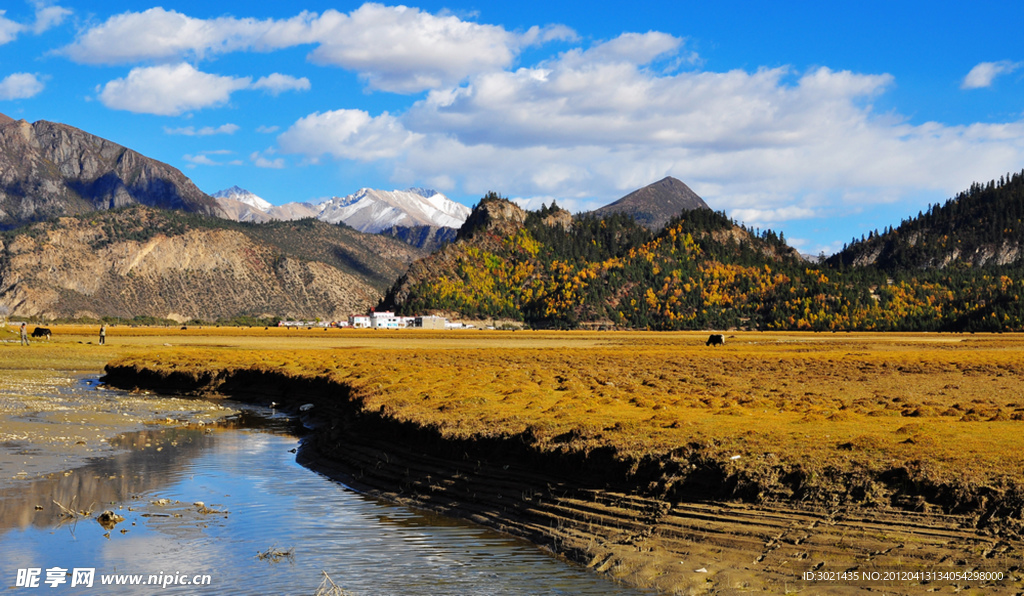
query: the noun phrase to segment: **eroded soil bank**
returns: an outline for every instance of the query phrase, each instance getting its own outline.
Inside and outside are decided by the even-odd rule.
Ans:
[[[871,591],[889,594],[950,593],[1019,593],[1024,587],[1020,565],[1024,546],[1019,535],[1019,499],[1013,492],[985,486],[971,494],[945,494],[950,485],[909,482],[907,475],[847,474],[823,481],[783,474],[754,478],[740,474],[693,446],[661,457],[632,459],[611,448],[574,449],[572,437],[563,437],[564,448],[540,448],[531,431],[497,436],[454,436],[431,426],[399,420],[385,407],[371,408],[367,386],[340,382],[325,375],[297,375],[260,369],[178,370],[114,362],[103,381],[121,388],[228,397],[292,410],[314,429],[299,455],[307,465],[369,493],[405,504],[467,519],[523,537],[616,579],[667,593],[857,593]],[[925,581],[906,572],[970,573],[975,570],[1003,573],[1003,582],[945,576]],[[805,572],[817,573],[815,581],[803,580]],[[863,497],[889,491],[886,499]],[[820,487],[830,485],[836,489],[827,495]],[[863,574],[879,572],[879,580]]]

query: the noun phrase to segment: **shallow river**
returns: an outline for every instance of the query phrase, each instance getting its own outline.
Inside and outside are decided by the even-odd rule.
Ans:
[[[250,408],[233,427],[149,430],[125,435],[118,445],[125,450],[72,471],[34,480],[25,480],[0,493],[0,585],[11,594],[314,594],[326,575],[350,595],[521,594],[635,594],[639,593],[556,559],[528,543],[473,525],[415,511],[366,497],[294,463],[298,439],[288,419]],[[95,518],[106,509],[125,518],[108,531]],[[103,585],[103,581],[137,581],[169,585]],[[73,511],[90,510],[91,516],[71,517],[53,502]],[[31,569],[39,569],[37,588],[17,586],[32,582]],[[207,585],[181,585],[181,581],[196,581]],[[89,569],[93,569],[92,588],[87,585]]]

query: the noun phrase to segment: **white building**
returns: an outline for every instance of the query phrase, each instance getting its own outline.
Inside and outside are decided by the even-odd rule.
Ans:
[[[371,322],[371,327],[375,329],[397,329],[405,327],[405,322],[403,318],[395,316],[394,312],[388,311],[374,312],[370,314]]]
[[[370,328],[372,323],[370,315],[349,315],[348,320],[349,325],[353,328]]]

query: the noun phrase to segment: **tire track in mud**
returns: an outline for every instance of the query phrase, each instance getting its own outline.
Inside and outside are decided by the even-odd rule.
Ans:
[[[1019,570],[1021,546],[970,529],[970,516],[948,516],[898,511],[837,510],[832,511],[728,502],[670,502],[606,489],[582,487],[514,463],[446,459],[364,437],[356,441],[331,441],[327,450],[315,443],[305,454],[303,463],[375,496],[461,518],[525,538],[612,578],[667,593],[728,593],[733,590],[762,590],[773,593],[810,586],[799,578],[804,571],[833,571],[949,568],[967,570],[982,552],[989,569],[1006,571]],[[826,585],[826,593],[864,593],[880,589],[878,584]],[[921,593],[927,586],[892,583],[884,586],[886,594]],[[1007,586],[978,586],[999,593]],[[1020,580],[1005,594],[1020,592]]]

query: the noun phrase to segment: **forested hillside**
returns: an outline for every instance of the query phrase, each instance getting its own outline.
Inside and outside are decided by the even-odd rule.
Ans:
[[[827,261],[833,266],[874,266],[891,273],[938,269],[1021,264],[1024,260],[1024,254],[1021,250],[1024,239],[1024,171],[983,184],[974,183],[971,188],[941,204],[936,204],[913,218],[904,220],[899,227],[871,233],[866,238],[852,243]]]
[[[505,318],[540,327],[608,326],[657,329],[729,329],[985,331],[1024,330],[1024,309],[1018,297],[1024,293],[1024,267],[1002,266],[886,271],[872,266],[810,265],[773,232],[753,233],[719,213],[704,209],[685,211],[655,235],[625,215],[573,218],[553,206],[529,213],[494,195],[483,199],[454,243],[415,265],[390,291],[382,305],[408,314],[438,311],[474,318]]]

